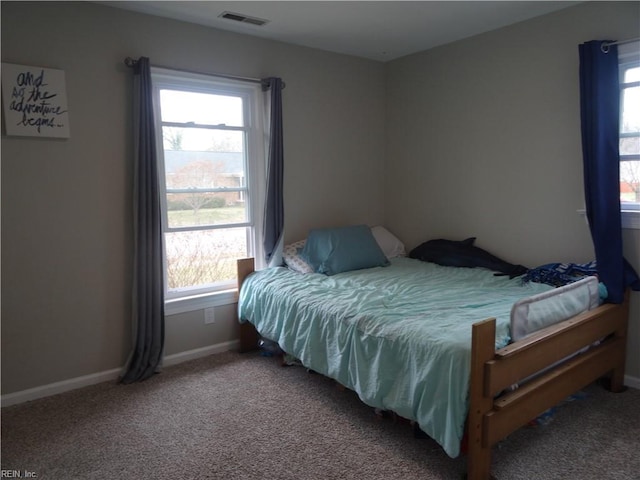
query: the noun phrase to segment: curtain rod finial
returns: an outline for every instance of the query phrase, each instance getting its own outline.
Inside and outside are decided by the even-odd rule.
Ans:
[[[138,61],[130,57],[126,57],[124,61],[125,65],[128,67],[134,67],[138,62]]]

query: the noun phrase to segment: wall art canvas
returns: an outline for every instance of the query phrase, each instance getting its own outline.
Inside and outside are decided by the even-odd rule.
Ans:
[[[7,135],[16,136],[66,138],[70,137],[69,118],[64,71],[41,67],[12,64],[3,62],[1,72],[5,130]]]

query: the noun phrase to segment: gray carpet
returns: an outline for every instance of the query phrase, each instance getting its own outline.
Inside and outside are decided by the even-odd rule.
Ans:
[[[105,383],[2,409],[2,469],[34,472],[39,480],[58,479],[451,479],[461,480],[466,468],[465,458],[451,459],[430,439],[415,439],[409,424],[377,417],[372,409],[361,403],[353,392],[338,389],[328,378],[308,373],[301,367],[281,367],[275,359],[229,352],[177,365],[143,383],[127,386]],[[508,437],[494,450],[493,473],[499,480],[536,479],[640,479],[640,391],[631,389],[621,394],[612,394],[594,385],[584,390],[585,397],[558,407],[546,426],[526,427]]]

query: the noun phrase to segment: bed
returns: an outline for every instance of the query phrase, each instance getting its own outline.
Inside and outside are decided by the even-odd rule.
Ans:
[[[612,391],[623,390],[628,301],[621,305],[599,304],[597,279],[590,277],[560,288],[498,275],[485,268],[459,268],[403,257],[393,241],[384,245],[380,238],[363,248],[363,237],[357,235],[357,248],[335,263],[309,264],[309,270],[277,267],[254,272],[253,258],[238,260],[239,297],[238,312],[241,325],[241,351],[256,348],[258,335],[278,343],[282,349],[300,360],[303,365],[356,392],[363,402],[375,408],[391,411],[414,422],[452,457],[459,456],[465,431],[468,441],[468,479],[490,479],[491,447],[510,433],[594,380],[607,376]],[[335,241],[326,249],[326,234],[314,245],[314,230],[304,244],[293,247],[299,251],[310,243],[323,259],[336,253]],[[383,253],[372,265],[361,266],[357,257],[378,246]],[[347,268],[335,268],[347,259]]]

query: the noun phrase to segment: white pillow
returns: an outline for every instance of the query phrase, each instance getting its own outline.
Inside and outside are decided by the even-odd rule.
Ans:
[[[400,256],[405,256],[406,254],[405,247],[403,243],[383,226],[375,226],[371,228],[372,233],[378,244],[388,259]]]
[[[282,255],[285,263],[289,268],[300,273],[313,273],[314,271],[312,267],[299,255],[298,250],[303,248],[307,240],[305,239],[284,246]]]
[[[511,336],[513,341],[517,341],[536,331],[597,307],[600,302],[598,278],[594,276],[590,276],[576,282],[560,287],[520,300],[513,305],[511,313]]]

